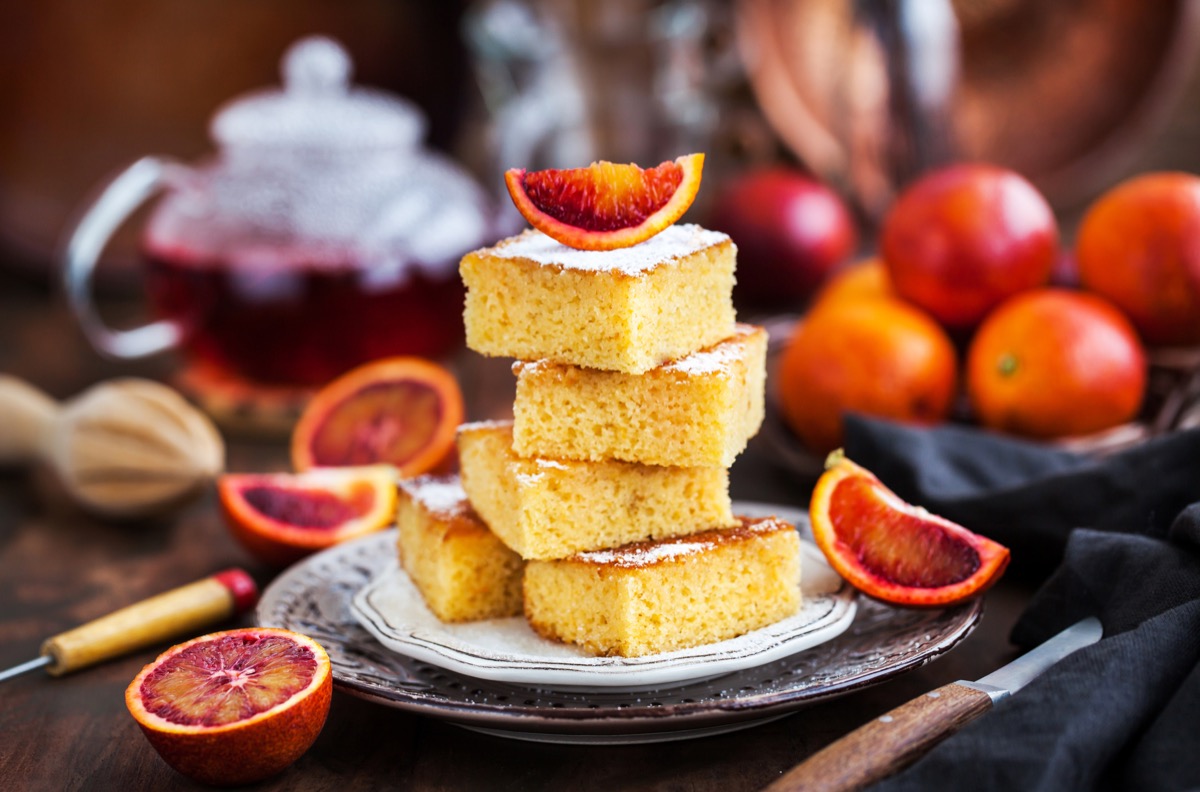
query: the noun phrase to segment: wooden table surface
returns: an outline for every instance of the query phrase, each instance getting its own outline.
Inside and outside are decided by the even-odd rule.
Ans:
[[[953,680],[978,678],[1015,656],[1006,637],[1029,592],[1007,580],[987,595],[985,615],[977,629],[950,653],[921,668],[877,686],[742,731],[692,740],[627,746],[556,745],[525,742],[478,734],[432,718],[379,706],[336,691],[328,723],[312,748],[291,768],[256,789],[357,791],[396,788],[419,790],[635,790],[670,789],[731,792],[759,789],[822,746],[905,700]],[[35,657],[44,638],[125,605],[230,566],[243,566],[265,587],[275,573],[255,563],[227,533],[210,492],[172,516],[131,525],[106,523],[73,510],[56,491],[48,473],[36,471],[0,471],[0,669]],[[7,789],[190,789],[199,787],[170,769],[149,746],[125,708],[122,693],[131,679],[164,645],[59,679],[39,671],[0,683],[0,777]],[[171,358],[120,366],[100,359],[78,334],[59,294],[0,269],[0,372],[18,375],[61,399],[115,374],[168,378],[177,362]],[[812,483],[778,468],[755,443],[736,463],[731,473],[734,497],[804,506]],[[227,437],[229,470],[286,469],[286,452],[282,441]],[[476,400],[470,418],[482,417]]]

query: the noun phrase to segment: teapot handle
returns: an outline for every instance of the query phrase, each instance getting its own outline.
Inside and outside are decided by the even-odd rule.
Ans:
[[[91,292],[92,275],[98,259],[113,233],[137,208],[163,188],[179,183],[179,176],[187,169],[183,165],[165,158],[145,157],[135,162],[111,181],[82,217],[68,240],[62,260],[62,275],[68,301],[88,340],[97,351],[112,358],[133,359],[147,356],[178,346],[184,333],[178,323],[168,320],[159,320],[134,329],[116,330],[109,328],[97,313]]]

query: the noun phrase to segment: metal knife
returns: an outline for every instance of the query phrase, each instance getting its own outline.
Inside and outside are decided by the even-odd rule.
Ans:
[[[254,580],[244,570],[233,568],[131,605],[48,639],[43,643],[40,656],[34,659],[0,672],[1,681],[44,666],[52,676],[59,676],[180,635],[195,635],[202,629],[253,607],[258,597],[258,590]]]
[[[766,788],[763,792],[848,792],[878,781],[908,766],[939,742],[969,722],[989,711],[996,702],[1018,691],[1045,670],[1073,652],[1098,641],[1102,634],[1102,626],[1096,618],[1088,618],[1078,622],[1019,658],[977,681],[957,681],[909,701],[861,727],[813,755]]]

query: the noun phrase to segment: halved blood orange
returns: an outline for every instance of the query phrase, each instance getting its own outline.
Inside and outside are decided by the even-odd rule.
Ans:
[[[645,170],[634,164],[616,164],[600,160],[584,168],[530,171],[514,168],[505,172],[505,183],[516,207],[532,226],[565,245],[582,250],[609,250],[632,246],[648,239],[675,223],[692,204],[700,186],[704,157],[703,153],[693,153]]]
[[[380,529],[393,523],[396,505],[396,470],[386,465],[340,468],[318,468],[297,474],[225,474],[218,480],[218,495],[221,508],[233,534],[252,554],[267,564],[284,566],[318,550]]]
[[[329,658],[323,648],[309,637],[282,629],[246,628],[205,635],[172,647],[142,669],[125,691],[126,705],[154,749],[177,771],[203,783],[223,786],[251,783],[275,775],[294,763],[314,742],[326,722],[331,700],[332,678]]]
[[[442,366],[422,358],[400,357],[375,361],[352,370],[322,388],[307,405],[292,433],[291,454],[294,469],[301,471],[314,467],[367,465],[381,463],[393,465],[404,478],[431,471],[447,460],[454,448],[455,433],[464,416],[463,396],[454,375]]]
[[[809,508],[815,541],[835,570],[866,595],[898,605],[928,607],[951,605],[978,595],[1000,578],[1010,559],[1008,548],[950,521],[901,500],[873,474],[835,451],[826,463],[826,470],[816,484]]]

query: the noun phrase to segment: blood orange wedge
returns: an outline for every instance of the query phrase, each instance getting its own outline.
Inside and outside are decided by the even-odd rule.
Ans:
[[[223,513],[235,537],[254,555],[267,564],[285,566],[313,552],[380,529],[392,523],[396,506],[396,470],[386,465],[340,468],[317,468],[298,474],[225,474],[218,480],[218,496]]]
[[[246,784],[273,776],[294,763],[315,741],[325,722],[331,702],[332,680],[329,657],[320,645],[306,636],[280,629],[248,628],[204,635],[171,648],[141,670],[125,691],[126,705],[155,750],[178,772],[204,783],[216,785]]]
[[[320,466],[348,466],[384,463],[393,465],[404,478],[431,471],[446,461],[453,449],[456,431],[464,416],[463,397],[454,375],[442,366],[421,358],[401,357],[380,360],[354,369],[325,386],[310,401],[293,431],[291,447],[292,466],[301,471]]]
[[[950,521],[905,502],[883,485],[875,475],[834,451],[815,487],[809,512],[816,542],[834,569],[862,592],[884,601],[904,606],[929,607],[952,605],[979,594],[1000,578],[1009,561],[1009,549]]]
[[[634,164],[617,164],[601,161],[584,168],[531,171],[510,168],[505,174],[506,185],[516,207],[532,226],[565,245],[582,250],[609,250],[632,246],[648,239],[675,223],[692,204],[700,186],[704,155],[696,152],[645,170]]]

